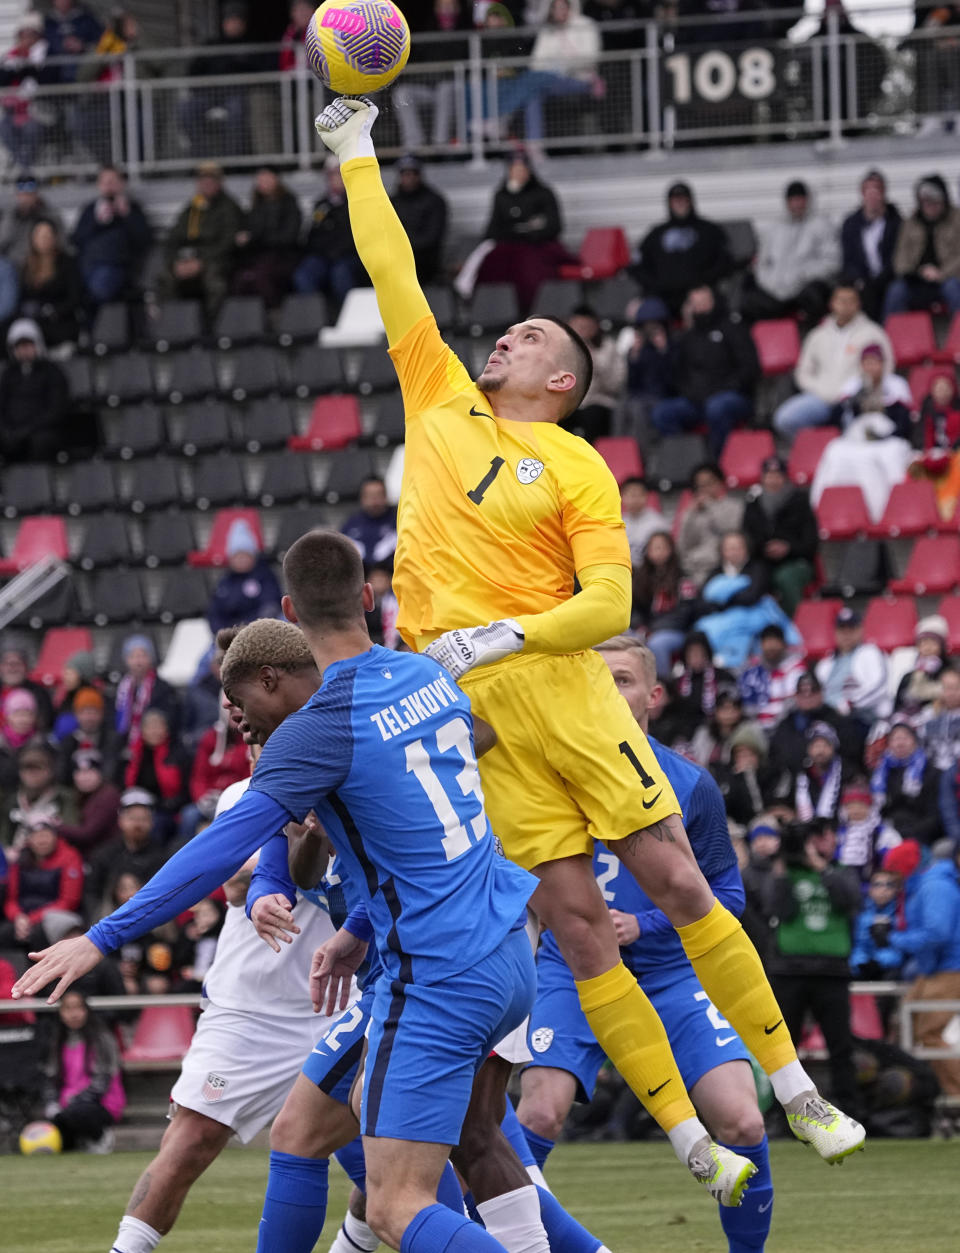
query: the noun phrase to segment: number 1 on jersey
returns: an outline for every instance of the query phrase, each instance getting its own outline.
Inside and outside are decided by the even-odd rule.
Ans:
[[[498,456],[491,459],[490,468],[475,488],[466,493],[469,499],[479,506],[482,502],[485,494],[494,481],[505,462],[504,458]]]
[[[633,767],[638,775],[643,786],[648,789],[655,786],[656,780],[647,773],[628,741],[623,741],[618,745],[620,753],[624,755]]]

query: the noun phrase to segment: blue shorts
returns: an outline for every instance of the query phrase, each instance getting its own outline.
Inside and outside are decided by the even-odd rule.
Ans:
[[[302,1066],[302,1074],[333,1100],[346,1104],[363,1055],[364,1042],[373,1002],[372,986],[324,1033]]]
[[[743,1042],[708,999],[691,967],[665,970],[638,980],[663,1022],[687,1091],[708,1071],[730,1060],[750,1060]],[[541,949],[538,959],[538,991],[530,1022],[528,1041],[532,1059],[530,1066],[563,1069],[574,1076],[578,1084],[577,1100],[589,1101],[606,1054],[596,1041],[582,1011],[573,976],[560,957]]]
[[[515,1029],[529,1013],[536,993],[536,968],[524,927],[518,925],[495,951],[463,973],[439,983],[423,986],[382,977],[376,984],[363,1089],[361,1128],[364,1135],[449,1145],[457,1145],[476,1073],[495,1043]]]

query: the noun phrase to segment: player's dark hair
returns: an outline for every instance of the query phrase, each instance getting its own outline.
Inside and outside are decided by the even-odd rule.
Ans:
[[[227,652],[240,630],[241,626],[233,626],[219,629],[216,634],[215,641],[216,649],[222,660],[223,655]]]
[[[591,385],[593,376],[593,363],[589,348],[581,336],[563,320],[552,315],[535,313],[530,315],[528,320],[538,320],[547,321],[558,326],[566,333],[574,350],[576,364],[573,371],[577,382],[568,394],[568,405],[561,418],[567,418],[579,408]]]
[[[335,630],[349,628],[364,620],[362,597],[364,575],[362,559],[354,543],[338,532],[326,530],[313,530],[302,536],[288,549],[283,562],[283,572],[287,591],[291,598],[297,617],[304,628]]]
[[[622,494],[623,489],[632,485],[638,485],[646,489],[646,484],[644,479],[640,476],[632,475],[633,476],[628,476],[622,480],[619,486]]]

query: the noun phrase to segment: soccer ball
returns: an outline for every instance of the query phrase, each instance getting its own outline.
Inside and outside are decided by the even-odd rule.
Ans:
[[[22,1155],[57,1154],[62,1151],[62,1139],[60,1131],[53,1123],[45,1121],[35,1121],[26,1125],[21,1132],[19,1138],[19,1147]]]
[[[305,53],[308,66],[337,95],[365,95],[379,90],[391,83],[406,65],[410,49],[410,34],[406,20],[397,6],[389,0],[326,0],[315,12],[308,25],[305,36]]]

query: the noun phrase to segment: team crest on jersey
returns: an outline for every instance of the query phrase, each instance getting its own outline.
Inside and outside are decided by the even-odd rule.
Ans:
[[[518,464],[516,470],[516,475],[520,483],[525,484],[529,484],[535,481],[542,473],[545,467],[543,462],[537,459],[531,458],[523,458]]]
[[[542,1027],[537,1029],[531,1034],[530,1043],[533,1050],[538,1053],[543,1053],[549,1049],[553,1041],[555,1033],[553,1028],[546,1027]]]
[[[224,1078],[212,1072],[209,1072],[202,1086],[201,1091],[201,1095],[204,1101],[208,1103],[216,1103],[222,1098],[228,1081]]]

